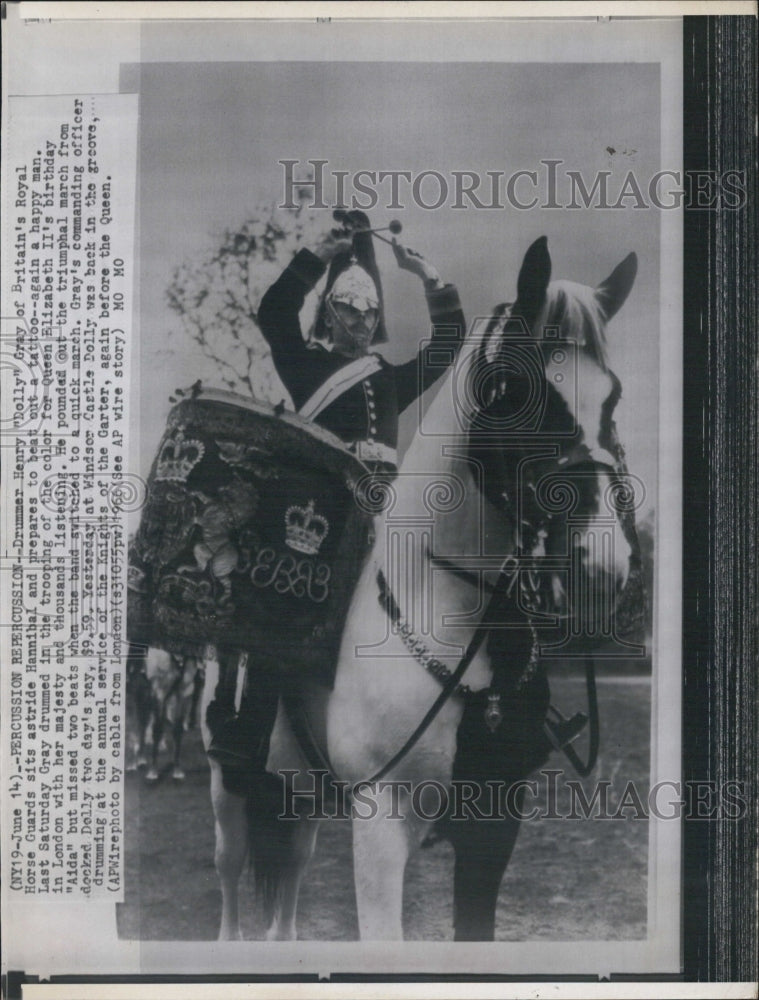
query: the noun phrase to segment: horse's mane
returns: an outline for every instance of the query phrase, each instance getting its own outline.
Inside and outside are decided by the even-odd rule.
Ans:
[[[583,345],[586,351],[604,371],[608,371],[608,356],[605,329],[606,318],[592,287],[569,281],[560,280],[551,283],[546,290],[546,299],[537,328],[558,327],[562,338],[575,340],[578,344]]]

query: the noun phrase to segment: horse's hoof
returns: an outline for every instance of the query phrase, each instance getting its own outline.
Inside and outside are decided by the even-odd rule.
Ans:
[[[242,935],[240,930],[232,931],[227,931],[223,929],[220,932],[217,940],[220,942],[229,942],[242,941]]]
[[[136,769],[145,769],[148,765],[148,761],[146,757],[140,756],[136,763]]]
[[[172,776],[173,780],[178,781],[184,781],[186,776],[182,768],[178,767],[175,767],[172,772]]]
[[[268,941],[297,941],[297,935],[294,925],[288,925],[285,927],[271,927],[267,930],[265,938]]]
[[[157,782],[159,778],[158,772],[156,768],[151,767],[146,773],[145,777],[145,781],[152,783]]]

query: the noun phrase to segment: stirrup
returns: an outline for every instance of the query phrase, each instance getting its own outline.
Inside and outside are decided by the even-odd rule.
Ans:
[[[543,725],[544,732],[549,742],[555,750],[560,750],[572,743],[580,734],[588,723],[588,716],[582,712],[578,712],[568,719],[551,705],[549,709],[555,716],[556,721],[546,718]]]

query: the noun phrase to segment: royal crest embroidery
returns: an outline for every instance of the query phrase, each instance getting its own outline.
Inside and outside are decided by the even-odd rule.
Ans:
[[[259,468],[271,459],[271,451],[248,443],[235,441],[221,440],[215,440],[220,460],[231,466],[257,472]]]
[[[206,503],[196,518],[194,524],[200,531],[200,537],[191,549],[196,564],[179,566],[179,573],[192,574],[199,570],[208,575],[221,586],[220,603],[227,605],[231,600],[232,592],[231,573],[243,569],[247,561],[247,543],[257,540],[248,528],[258,508],[259,492],[250,484],[236,478],[219,488],[217,499]]]
[[[137,558],[151,567],[154,572],[172,560],[189,542],[198,511],[208,500],[198,491],[188,491],[186,486],[163,482],[154,484],[149,493],[142,521],[134,542],[134,553]]]
[[[234,608],[221,606],[214,596],[212,583],[207,580],[190,579],[179,572],[163,576],[157,591],[158,602],[157,607],[157,615],[160,619],[163,612],[166,621],[176,617],[180,610],[189,611],[199,620],[209,619],[216,620],[230,620]]]
[[[171,437],[164,441],[158,457],[155,475],[156,481],[186,481],[193,469],[203,458],[206,448],[200,439],[184,438],[184,428],[180,426],[172,433]]]
[[[287,508],[285,515],[286,539],[287,546],[296,551],[309,555],[317,555],[321,545],[329,532],[329,524],[325,517],[315,512],[314,500],[309,500],[305,508],[293,505]]]

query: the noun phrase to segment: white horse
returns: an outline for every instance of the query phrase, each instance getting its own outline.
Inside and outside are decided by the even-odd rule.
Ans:
[[[547,683],[535,655],[535,625],[540,623],[540,593],[522,559],[544,560],[553,600],[572,612],[579,604],[608,610],[627,578],[632,542],[611,499],[619,490],[623,459],[611,416],[621,388],[606,362],[605,327],[631,290],[638,263],[631,253],[597,289],[549,280],[551,266],[545,237],[530,246],[519,275],[517,301],[470,335],[426,414],[393,484],[386,485],[375,524],[376,542],[359,581],[348,616],[333,691],[315,688],[299,699],[304,712],[297,727],[280,705],[267,765],[271,773],[288,771],[290,797],[274,793],[274,811],[314,813],[314,791],[313,759],[293,733],[305,724],[335,777],[355,790],[351,805],[355,885],[361,939],[402,939],[402,898],[406,862],[444,813],[455,852],[454,925],[456,940],[492,940],[498,889],[516,838],[520,797],[515,784],[546,759],[542,728],[548,701]],[[299,883],[315,844],[318,822],[308,818],[268,824],[243,797],[225,792],[220,767],[211,761],[211,787],[216,826],[216,865],[222,888],[221,940],[239,938],[237,885],[251,839],[257,880],[268,884],[269,939],[293,939]],[[431,713],[444,685],[463,659],[466,668],[458,689]],[[207,666],[207,698],[216,688],[212,662]]]

